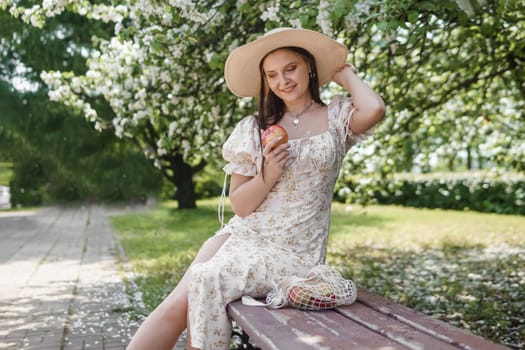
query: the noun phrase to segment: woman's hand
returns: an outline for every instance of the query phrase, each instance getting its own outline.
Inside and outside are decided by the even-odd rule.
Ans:
[[[264,170],[264,180],[268,179],[269,181],[274,182],[278,179],[284,170],[288,161],[290,158],[290,154],[289,150],[290,146],[288,143],[283,144],[276,147],[276,145],[281,141],[280,137],[272,140],[265,146],[263,151],[263,155],[265,159]]]
[[[355,67],[349,63],[346,63],[337,70],[332,79],[346,90],[347,90],[352,98],[352,102],[355,109],[353,116],[350,120],[348,127],[354,134],[358,134],[364,132],[380,121],[383,117],[385,113],[385,104],[381,97],[357,76]]]
[[[332,78],[333,81],[342,87],[345,87],[345,83],[349,80],[347,79],[351,78],[353,74],[355,76],[357,73],[357,69],[350,63],[346,62],[346,63],[337,69]]]
[[[255,176],[244,176],[233,173],[231,177],[230,192],[230,199],[232,208],[236,215],[241,217],[245,217],[250,214],[259,207],[266,197],[283,172],[290,157],[289,147],[291,146],[287,143],[276,147],[277,143],[281,140],[277,138],[268,143],[263,149],[264,163],[264,177],[261,173]]]

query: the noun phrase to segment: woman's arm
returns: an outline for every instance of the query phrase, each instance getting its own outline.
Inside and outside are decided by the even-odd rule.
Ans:
[[[285,144],[275,147],[281,138],[276,138],[267,144],[263,151],[263,155],[265,163],[263,173],[260,173],[253,177],[240,175],[235,173],[231,175],[230,193],[229,195],[232,209],[237,216],[244,217],[250,214],[259,207],[281,175],[289,158],[289,144]]]
[[[349,63],[347,63],[337,71],[333,77],[333,81],[348,91],[351,95],[353,104],[356,109],[353,117],[350,121],[349,128],[353,133],[358,134],[363,132],[369,129],[380,121],[383,117],[385,113],[385,104],[381,97],[366,84],[357,76]]]

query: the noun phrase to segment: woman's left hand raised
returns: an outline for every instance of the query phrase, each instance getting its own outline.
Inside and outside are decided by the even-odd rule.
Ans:
[[[342,66],[337,69],[332,78],[333,81],[339,85],[345,88],[345,84],[348,78],[349,78],[353,75],[357,75],[357,69],[351,63],[347,62],[345,62]]]

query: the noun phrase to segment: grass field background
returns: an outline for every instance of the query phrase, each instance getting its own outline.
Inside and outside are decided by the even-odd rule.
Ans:
[[[351,207],[334,202],[327,261],[360,286],[452,324],[516,349],[525,348],[525,323],[522,316],[525,305],[525,217],[469,212],[420,209],[390,206]],[[176,210],[175,202],[163,202],[155,210],[139,215],[128,215],[113,217],[113,224],[118,232],[137,277],[136,281],[142,292],[147,311],[152,310],[174,287],[194,257],[200,245],[220,227],[217,217],[217,198],[198,202],[198,210]],[[231,216],[231,211],[226,210],[226,217]]]

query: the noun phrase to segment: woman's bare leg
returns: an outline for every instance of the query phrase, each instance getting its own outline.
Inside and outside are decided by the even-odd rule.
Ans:
[[[150,349],[154,350],[169,349],[171,350],[186,327],[187,323],[188,305],[188,269],[174,290],[166,298],[145,320],[139,328],[126,349],[131,350],[137,350]],[[210,238],[201,248],[192,264],[207,261],[212,258],[229,236],[227,233]],[[188,344],[189,342],[189,328],[188,330]],[[189,346],[188,349],[193,349]]]

